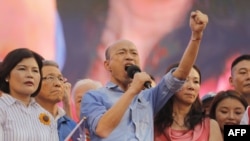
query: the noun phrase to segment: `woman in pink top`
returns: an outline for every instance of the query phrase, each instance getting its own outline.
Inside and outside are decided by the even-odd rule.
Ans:
[[[155,124],[155,135],[154,140],[157,141],[216,141],[222,141],[222,135],[220,134],[220,130],[217,122],[216,121],[205,116],[205,115],[202,111],[201,103],[198,96],[199,94],[201,79],[201,75],[199,69],[194,65],[192,69],[189,74],[186,81],[182,87],[164,106],[157,114],[155,117],[154,126]],[[174,64],[174,65],[170,67],[170,69],[178,66],[178,64]]]

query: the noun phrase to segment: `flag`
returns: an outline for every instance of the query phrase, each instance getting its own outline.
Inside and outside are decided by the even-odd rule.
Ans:
[[[87,139],[85,131],[85,123],[86,117],[83,117],[78,123],[76,126],[65,139],[64,141],[87,141]]]

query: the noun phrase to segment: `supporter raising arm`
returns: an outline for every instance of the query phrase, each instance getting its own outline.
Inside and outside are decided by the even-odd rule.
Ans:
[[[199,11],[193,11],[190,16],[190,26],[192,31],[192,35],[189,43],[181,59],[179,66],[163,76],[162,80],[154,87],[149,89],[144,89],[144,83],[147,81],[151,81],[150,76],[145,72],[141,72],[135,73],[133,80],[127,74],[125,68],[132,65],[140,66],[139,54],[137,50],[136,46],[133,42],[126,40],[119,40],[110,45],[107,49],[105,53],[106,60],[104,62],[104,67],[110,74],[110,80],[105,87],[95,90],[88,91],[83,97],[81,105],[81,117],[86,117],[86,127],[89,130],[91,141],[109,140],[110,141],[118,140],[121,141],[134,140],[153,141],[153,116],[159,111],[172,95],[180,89],[185,81],[196,59],[203,34],[203,32],[208,22],[208,16]]]
[[[220,129],[217,122],[214,120],[207,117],[203,111],[199,97],[200,86],[201,82],[201,75],[200,71],[198,67],[194,65],[189,74],[184,84],[181,89],[172,96],[163,107],[156,115],[154,119],[154,125],[155,129],[154,140],[157,141],[192,141],[190,140],[197,141],[222,141],[222,137],[220,133]],[[177,68],[178,64],[174,64],[168,68],[167,72],[173,68]]]

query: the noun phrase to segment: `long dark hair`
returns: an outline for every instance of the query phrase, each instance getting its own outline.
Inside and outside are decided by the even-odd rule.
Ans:
[[[165,134],[164,132],[165,128],[170,127],[172,124],[174,120],[172,114],[173,116],[173,103],[175,96],[174,94],[161,109],[156,115],[154,119],[154,126],[156,131],[160,134]],[[202,107],[199,97],[197,97],[195,101],[192,105],[190,110],[187,115],[185,119],[185,125],[190,129],[194,129],[194,128],[197,124],[201,123],[205,116],[204,112],[202,110],[201,105]],[[169,72],[172,68],[176,68],[179,64],[177,63],[172,65],[167,69],[166,73],[167,72]],[[198,73],[200,77],[200,84],[201,82],[201,75],[200,71],[196,65],[193,65],[193,67]],[[168,132],[166,136],[168,137]]]
[[[227,98],[232,98],[238,100],[243,105],[245,109],[247,108],[248,104],[245,98],[246,97],[243,97],[240,93],[235,90],[228,90],[224,91],[221,91],[217,93],[213,100],[211,104],[210,113],[210,118],[215,119],[216,115],[216,109],[219,103],[223,100]]]
[[[34,58],[38,65],[39,70],[41,78],[37,89],[33,94],[31,94],[32,97],[36,96],[40,90],[41,86],[42,76],[41,68],[42,70],[42,63],[43,57],[37,53],[33,51],[26,48],[19,48],[14,50],[10,52],[9,52],[2,62],[0,66],[0,89],[4,92],[8,94],[10,93],[9,83],[7,81],[6,83],[6,78],[9,77],[10,73],[15,66],[24,59],[29,58]]]

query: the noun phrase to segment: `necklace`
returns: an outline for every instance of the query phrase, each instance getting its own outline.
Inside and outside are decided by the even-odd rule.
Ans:
[[[185,123],[181,124],[177,121],[174,119],[173,118],[174,123],[177,123],[175,124],[182,128],[185,128]]]

